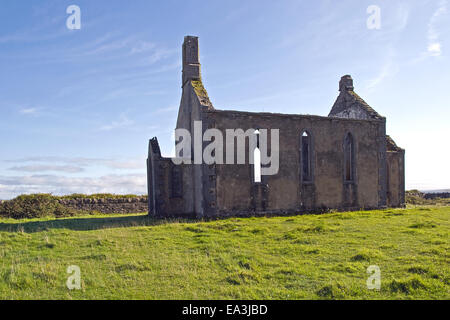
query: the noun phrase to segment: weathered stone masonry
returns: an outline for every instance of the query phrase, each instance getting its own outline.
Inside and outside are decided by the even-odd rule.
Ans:
[[[76,210],[89,211],[99,212],[104,213],[136,213],[143,212],[147,211],[148,207],[148,199],[145,195],[140,197],[114,198],[89,198],[67,199],[62,199],[58,200],[60,204],[65,206]]]
[[[386,133],[386,119],[380,115],[355,93],[352,78],[348,75],[342,77],[339,86],[340,93],[327,117],[321,116],[247,112],[228,110],[218,110],[214,108],[201,81],[201,66],[199,60],[198,37],[186,36],[183,46],[182,94],[176,128],[183,128],[193,133],[194,121],[202,121],[204,130],[215,127],[223,132],[227,129],[279,129],[280,139],[279,151],[280,167],[276,175],[262,177],[262,182],[254,183],[252,164],[187,164],[175,165],[170,158],[162,157],[157,138],[149,140],[148,174],[149,214],[159,216],[183,216],[206,217],[259,214],[307,212],[330,208],[342,210],[367,209],[404,206],[404,153]]]

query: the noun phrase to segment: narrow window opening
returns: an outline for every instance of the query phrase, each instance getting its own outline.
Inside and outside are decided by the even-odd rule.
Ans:
[[[305,131],[302,135],[301,140],[301,159],[302,177],[302,181],[307,182],[308,182],[312,181],[311,166],[311,138],[309,134]]]
[[[255,130],[255,133],[257,142],[256,146],[254,150],[253,158],[254,162],[254,182],[256,183],[260,183],[261,181],[261,152],[259,146],[259,130]]]
[[[354,146],[352,134],[348,133],[344,141],[344,174],[345,180],[349,182],[354,181]]]

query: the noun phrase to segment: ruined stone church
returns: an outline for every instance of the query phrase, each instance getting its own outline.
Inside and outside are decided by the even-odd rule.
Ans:
[[[162,157],[157,137],[150,139],[147,163],[148,197],[149,214],[154,216],[209,217],[234,215],[279,214],[311,212],[327,209],[347,210],[403,207],[405,202],[404,152],[386,133],[386,118],[380,115],[355,93],[352,78],[348,75],[343,76],[339,83],[339,94],[328,116],[249,112],[229,110],[219,110],[214,108],[202,83],[198,41],[198,37],[186,36],[183,43],[182,92],[176,127],[193,131],[195,121],[203,121],[203,130],[214,128],[224,131],[230,128],[254,129],[258,128],[279,129],[279,171],[273,175],[264,175],[259,179],[255,178],[254,163],[236,164],[199,164],[189,163],[175,164],[172,158]]]

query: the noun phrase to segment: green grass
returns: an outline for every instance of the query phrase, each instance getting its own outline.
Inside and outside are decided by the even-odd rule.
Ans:
[[[62,219],[46,218],[27,220],[0,219],[0,298],[5,299],[450,299],[449,254],[450,207],[429,206],[412,208],[283,217],[235,218],[205,222],[181,221],[155,221],[142,214],[75,217]],[[81,269],[82,289],[69,291],[65,285],[68,275],[65,270],[71,265],[78,265]],[[381,270],[381,290],[368,290],[366,284],[368,276],[366,270],[369,265],[378,265]]]

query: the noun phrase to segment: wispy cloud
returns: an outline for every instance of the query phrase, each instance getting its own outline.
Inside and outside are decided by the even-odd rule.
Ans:
[[[428,39],[427,53],[431,56],[440,56],[442,53],[442,46],[440,41],[439,36],[438,24],[442,16],[447,13],[447,0],[440,0],[438,5],[438,9],[434,12],[428,24],[427,41]]]
[[[24,108],[20,110],[19,109],[19,113],[25,115],[33,115],[37,114],[38,110],[37,108]]]
[[[144,169],[145,167],[144,161],[140,159],[132,159],[134,160],[118,161],[112,160],[108,161],[104,161],[103,164],[104,165],[110,168],[117,169]]]
[[[37,33],[35,28],[34,32],[23,31],[11,34],[5,35],[0,36],[0,44],[19,43],[33,43],[47,41],[56,39],[62,37],[67,34],[67,30],[61,28],[57,31],[53,32],[42,32],[41,28],[37,28],[41,32]]]
[[[20,103],[10,103],[11,108],[20,115],[26,117],[26,116],[31,117],[57,117],[59,116],[57,112],[58,108],[47,106],[42,106],[40,105],[36,107],[34,106],[30,106],[24,105]]]
[[[19,43],[37,43],[56,39],[67,35],[68,31],[65,27],[65,23],[66,15],[50,15],[51,10],[56,8],[60,5],[58,1],[53,3],[47,1],[46,3],[40,3],[37,5],[31,5],[32,15],[37,18],[38,23],[31,26],[27,22],[28,29],[24,29],[6,34],[0,34],[0,44]]]
[[[382,65],[381,68],[376,76],[369,80],[367,86],[365,87],[369,90],[373,90],[381,83],[387,78],[394,76],[399,70],[399,66],[396,62],[395,59],[395,51],[392,47],[388,51],[387,58],[386,56],[385,61]]]
[[[38,157],[29,157],[17,159],[2,160],[6,163],[39,163],[35,165],[16,166],[17,170],[22,169],[26,169],[21,171],[37,172],[42,171],[63,171],[67,172],[72,171],[71,168],[79,168],[83,171],[85,167],[96,166],[102,166],[113,169],[145,169],[144,157],[140,158],[126,159],[110,159],[98,158],[76,157],[46,156],[42,156]],[[53,170],[58,168],[67,170]]]
[[[129,36],[122,36],[108,33],[92,41],[79,46],[80,47],[74,47],[72,51],[68,52],[65,50],[63,55],[60,55],[65,59],[72,60],[92,58],[92,59],[113,60],[118,59],[133,58],[134,63],[140,65],[151,65],[178,52],[178,50],[170,49],[156,43],[146,40],[141,37],[135,35]]]
[[[397,15],[395,20],[397,21],[397,31],[401,31],[405,29],[407,27],[409,19],[410,9],[405,3],[401,3],[398,8],[397,11]]]
[[[102,126],[98,129],[101,131],[109,131],[117,129],[125,128],[133,125],[134,123],[134,121],[129,119],[126,115],[122,114],[123,115],[120,115],[119,119],[115,121],[112,121],[110,124]]]
[[[398,69],[398,68],[394,63],[392,59],[389,59],[382,67],[378,74],[373,78],[369,80],[369,81],[366,88],[369,90],[372,90],[380,84],[385,79],[397,73]]]
[[[88,165],[100,162],[107,161],[107,159],[98,158],[76,157],[72,157],[50,156],[32,156],[30,157],[21,158],[15,159],[9,159],[3,160],[3,162],[10,163],[14,163],[37,162],[51,162],[56,163],[54,162],[69,163],[75,163],[79,165]]]
[[[169,48],[159,43],[154,42],[148,39],[146,35],[124,35],[114,32],[109,32],[98,36],[97,38],[86,41],[81,40],[76,42],[70,42],[70,46],[52,46],[42,45],[40,50],[26,51],[22,51],[14,55],[14,59],[20,59],[22,63],[33,64],[43,64],[83,62],[85,64],[90,62],[113,63],[117,60],[121,60],[121,64],[113,64],[113,68],[121,70],[125,68],[129,69],[135,67],[147,67],[155,64],[176,54],[180,50],[173,48]],[[41,30],[38,36],[35,31],[27,30],[19,33],[6,35],[0,35],[0,44],[7,44],[13,42],[21,43],[26,45],[35,42],[44,42],[59,37],[64,38],[60,42],[64,44],[65,40],[70,41],[68,29],[61,28],[56,32],[49,32]],[[99,71],[104,72],[102,67],[91,68],[91,72],[95,73]],[[11,56],[3,54],[2,56],[10,60]]]
[[[135,41],[135,37],[128,37],[107,42],[105,37],[100,38],[98,45],[91,48],[90,50],[82,52],[82,55],[86,56],[91,55],[105,54],[105,53],[119,50],[123,49],[127,49],[127,51],[131,53],[133,50],[133,42]]]
[[[156,46],[156,44],[151,42],[139,40],[132,47],[130,51],[131,54],[141,53],[143,52],[147,52],[154,49]]]
[[[156,114],[161,114],[177,111],[179,107],[177,106],[169,106],[167,107],[163,107],[159,108],[152,113]]]
[[[61,165],[28,165],[26,166],[17,166],[9,168],[8,170],[22,172],[40,172],[53,171],[58,172],[73,173],[77,173],[82,172],[85,170],[83,168],[75,166]]]

